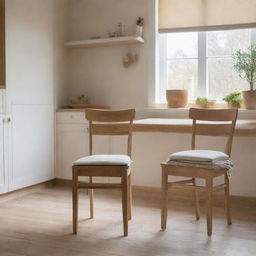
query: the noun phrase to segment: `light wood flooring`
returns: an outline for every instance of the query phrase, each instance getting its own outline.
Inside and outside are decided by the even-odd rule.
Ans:
[[[121,255],[134,256],[197,255],[243,256],[256,255],[256,205],[245,207],[238,206],[233,208],[233,225],[227,228],[223,205],[217,205],[214,209],[213,234],[211,238],[207,236],[203,204],[201,204],[201,211],[203,215],[200,221],[195,221],[192,202],[185,200],[180,201],[170,200],[169,205],[168,227],[166,231],[160,231],[160,215],[159,200],[151,198],[150,194],[137,192],[134,196],[133,220],[129,222],[129,237],[122,237],[122,222],[121,199],[119,191],[100,191],[95,193],[95,220],[88,219],[89,214],[88,207],[88,197],[84,192],[80,196],[80,205],[78,231],[77,235],[72,235],[71,206],[71,189],[63,187],[55,187],[51,188],[45,188],[38,191],[0,202],[0,256],[7,256],[78,256],[82,255],[95,256],[117,256]]]

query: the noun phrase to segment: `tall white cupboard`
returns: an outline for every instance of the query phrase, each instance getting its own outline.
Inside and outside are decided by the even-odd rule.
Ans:
[[[53,17],[52,8],[52,1],[30,0],[21,1],[17,0],[8,0],[5,7],[6,39],[6,89],[0,89],[0,193],[4,193],[46,181],[54,178],[54,98],[54,61],[53,57],[54,45]]]

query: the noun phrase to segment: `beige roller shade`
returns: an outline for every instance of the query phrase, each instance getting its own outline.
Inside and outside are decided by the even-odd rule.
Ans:
[[[193,31],[199,31],[218,30],[242,28],[256,27],[256,0],[159,0],[159,32],[165,33],[166,32]]]

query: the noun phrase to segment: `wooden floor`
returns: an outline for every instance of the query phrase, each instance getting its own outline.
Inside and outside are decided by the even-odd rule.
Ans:
[[[164,232],[160,231],[160,219],[159,200],[152,200],[150,196],[135,194],[133,213],[133,219],[130,223],[129,236],[125,238],[121,236],[122,232],[121,199],[119,193],[110,191],[99,191],[95,197],[95,220],[88,219],[89,214],[88,207],[88,198],[84,192],[80,197],[80,217],[78,235],[72,235],[71,216],[71,191],[67,188],[59,187],[57,188],[47,188],[16,198],[1,202],[0,207],[0,256],[13,256],[24,255],[39,256],[43,255],[52,256],[78,256],[82,255],[95,256],[114,256],[121,255],[134,256],[197,255],[239,256],[256,255],[256,210],[254,206],[233,208],[233,223],[232,227],[227,227],[223,208],[219,206],[214,208],[213,236],[209,239],[206,233],[206,225],[204,215],[199,222],[195,221],[192,203],[188,201],[170,201],[169,207],[168,229]]]

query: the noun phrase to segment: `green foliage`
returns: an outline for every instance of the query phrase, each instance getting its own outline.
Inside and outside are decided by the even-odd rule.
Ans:
[[[139,16],[136,22],[137,25],[139,26],[143,26],[144,24],[144,18],[140,17]]]
[[[247,80],[250,84],[250,90],[254,90],[253,85],[256,80],[256,45],[251,45],[253,46],[248,47],[247,51],[243,51],[239,50],[235,52],[233,56],[234,62],[234,68],[237,72],[241,78]]]
[[[196,100],[196,102],[204,103],[208,103],[209,101],[207,97],[197,97]]]
[[[241,92],[233,92],[227,95],[227,96],[222,99],[233,106],[232,107],[238,108],[242,106],[241,105],[243,101],[242,97]]]

